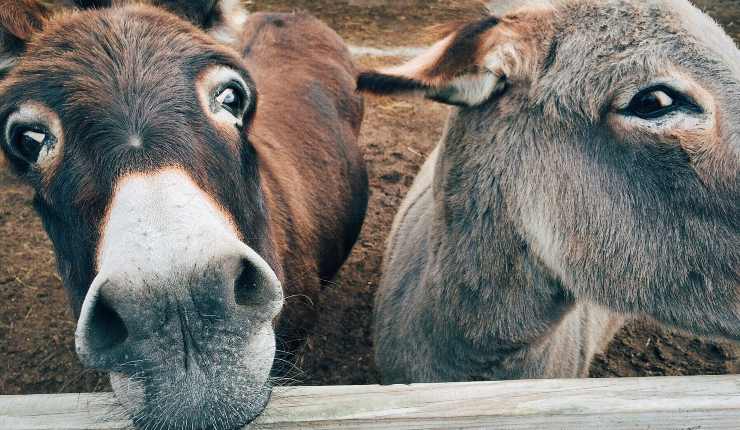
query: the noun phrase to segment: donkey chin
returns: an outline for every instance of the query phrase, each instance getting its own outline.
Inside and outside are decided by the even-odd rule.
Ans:
[[[166,352],[167,342],[154,339],[150,340],[151,348],[160,350],[163,357],[161,362],[149,366],[130,363],[121,365],[122,372],[110,372],[110,381],[117,398],[138,428],[198,428],[231,429],[246,425],[257,417],[264,409],[270,397],[269,373],[274,355],[274,338],[269,328],[256,333],[247,341],[235,334],[229,335],[222,345],[209,345],[210,352],[203,351],[197,356],[191,351]]]
[[[98,271],[84,299],[76,333],[77,354],[86,366],[111,372],[111,383],[118,398],[138,428],[200,428],[231,429],[249,423],[264,409],[270,395],[269,377],[276,349],[273,323],[282,308],[283,299],[281,283],[269,264],[254,250],[241,241],[228,215],[184,173],[177,169],[168,169],[155,174],[130,176],[120,181],[104,222],[97,258]]]

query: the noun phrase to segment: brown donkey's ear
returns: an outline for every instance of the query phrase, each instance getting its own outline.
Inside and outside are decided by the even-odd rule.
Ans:
[[[35,33],[41,30],[49,13],[44,5],[35,0],[13,0],[0,3],[0,77],[4,76],[16,63],[19,56],[24,52],[26,44]]]
[[[224,43],[234,43],[238,38],[247,16],[246,11],[239,0],[56,0],[58,5],[75,7],[83,9],[101,8],[136,3],[147,3],[159,7],[177,15],[206,31]]]
[[[152,4],[159,6],[176,14],[205,30],[224,43],[234,43],[241,34],[247,13],[239,0],[151,0]]]
[[[57,0],[56,2],[59,6],[74,7],[78,7],[83,9],[102,8],[108,7],[112,6],[113,0]]]
[[[475,106],[483,103],[505,88],[507,81],[524,76],[529,60],[532,40],[521,33],[523,26],[520,17],[508,18],[488,17],[458,27],[417,57],[402,65],[378,71],[363,72],[359,75],[357,86],[360,91],[384,95],[403,94],[418,94],[443,103],[462,106]]]
[[[172,12],[186,19],[196,25],[203,28],[209,27],[211,22],[216,14],[216,6],[219,0],[150,0],[145,2],[159,6]],[[75,7],[82,9],[94,9],[105,8],[117,5],[123,5],[137,2],[137,0],[57,0],[58,3],[64,6]]]
[[[186,19],[199,27],[206,29],[211,27],[217,19],[220,19],[217,7],[219,0],[155,0],[151,2],[156,5],[164,8]]]

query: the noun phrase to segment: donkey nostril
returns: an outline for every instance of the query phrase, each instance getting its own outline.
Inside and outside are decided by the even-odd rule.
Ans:
[[[244,260],[242,263],[241,272],[234,285],[234,292],[236,304],[244,306],[253,305],[260,300],[260,285],[262,281],[259,272],[255,267],[251,265],[249,261]]]
[[[237,305],[249,307],[262,307],[266,306],[270,309],[280,309],[283,298],[281,285],[279,280],[275,274],[269,267],[266,262],[255,253],[255,254],[241,260],[239,275],[234,283],[234,298]]]
[[[123,343],[129,335],[125,324],[120,315],[101,298],[95,305],[91,316],[88,337],[91,348],[96,351],[105,351]]]

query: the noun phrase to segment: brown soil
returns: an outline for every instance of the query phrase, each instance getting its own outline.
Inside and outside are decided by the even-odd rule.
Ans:
[[[318,304],[320,320],[305,346],[296,356],[296,367],[303,370],[291,372],[291,376],[305,384],[363,384],[379,382],[372,360],[370,334],[372,297],[379,279],[382,251],[395,211],[425,156],[438,141],[447,109],[429,102],[413,102],[369,97],[361,140],[371,177],[371,199],[364,231],[351,257],[334,282],[327,286]],[[73,335],[75,324],[54,266],[54,258],[48,241],[30,205],[31,191],[0,167],[0,327],[0,394],[78,392],[110,389],[106,378],[94,372],[83,370],[75,357]],[[736,373],[740,367],[735,348],[726,344],[701,340],[668,331],[645,322],[634,322],[620,332],[605,355],[598,357],[590,372],[594,377],[678,375]],[[253,10],[294,10],[297,4],[328,22],[352,43],[375,45],[419,45],[424,39],[418,37],[419,31],[427,26],[471,15],[477,1],[442,1],[404,0],[386,8],[352,7],[341,1],[322,0],[318,1],[256,0],[248,3]],[[740,5],[734,0],[698,0],[698,4],[713,13],[740,40]]]

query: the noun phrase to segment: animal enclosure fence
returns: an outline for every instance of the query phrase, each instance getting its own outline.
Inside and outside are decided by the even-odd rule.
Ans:
[[[338,386],[277,388],[269,407],[249,429],[420,429],[479,428],[514,429],[653,429],[657,430],[698,429],[740,429],[740,375],[721,376],[516,381],[380,386]],[[116,409],[112,395],[106,393],[17,396],[0,396],[0,429],[9,430],[63,429],[68,430],[126,429],[131,426]]]

